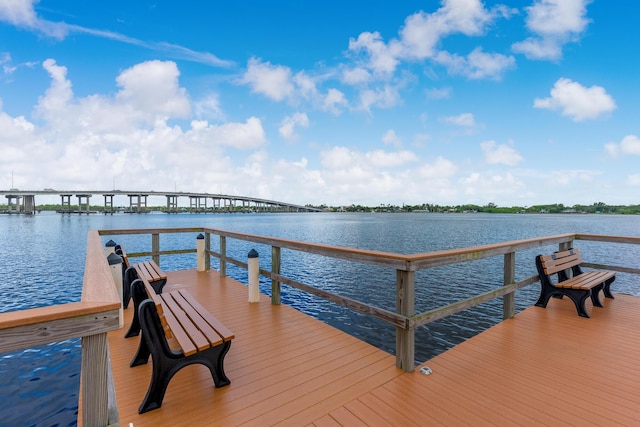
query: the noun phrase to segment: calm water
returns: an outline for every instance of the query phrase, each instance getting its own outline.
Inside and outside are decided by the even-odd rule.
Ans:
[[[304,241],[409,254],[571,232],[640,236],[640,216],[430,214],[224,214],[192,215],[188,214],[108,215],[73,216],[44,213],[32,217],[0,215],[0,312],[77,301],[81,294],[87,231],[93,229],[203,226]],[[0,354],[0,426],[43,425],[76,425],[80,362],[79,339],[63,342],[17,352]],[[282,271],[285,276],[391,310],[395,308],[395,272],[376,267],[349,263],[282,250]],[[416,278],[417,312],[437,307],[501,286],[502,278],[502,257],[451,267],[440,267],[418,273]],[[501,301],[497,300],[421,328],[416,333],[417,361],[424,361],[501,320]],[[392,353],[395,345],[394,329],[383,323],[284,287],[282,298],[284,302]],[[612,264],[639,268],[640,248],[580,241],[576,243],[590,261],[605,255],[613,257]],[[261,268],[270,268],[270,248],[243,242],[228,241],[229,256],[242,260],[253,247],[259,252]],[[517,255],[517,281],[535,274],[534,258],[536,254],[556,250],[552,246]],[[165,270],[195,268],[195,255],[163,257],[160,262]],[[161,249],[195,247],[195,235],[161,236]],[[150,250],[150,237],[113,236],[129,252]],[[640,295],[637,277],[620,274],[613,286],[614,292]],[[516,301],[518,311],[532,305],[537,297],[538,287],[534,285],[517,292]],[[246,283],[246,271],[230,266],[229,275]],[[264,279],[261,288],[264,293],[270,293],[270,283]]]

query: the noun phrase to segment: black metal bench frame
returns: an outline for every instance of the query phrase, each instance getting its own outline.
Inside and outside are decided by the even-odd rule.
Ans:
[[[535,305],[539,307],[545,308],[548,302],[551,297],[562,299],[565,295],[571,299],[575,305],[579,316],[588,318],[590,317],[586,310],[585,305],[586,300],[590,297],[593,305],[596,307],[604,307],[599,298],[599,292],[602,290],[606,298],[614,299],[614,297],[610,290],[610,285],[615,279],[615,273],[607,272],[604,280],[595,279],[596,284],[588,288],[579,288],[561,287],[563,282],[573,281],[578,282],[590,280],[594,280],[594,274],[598,273],[592,271],[584,272],[581,267],[579,262],[574,262],[567,264],[566,268],[557,271],[557,283],[554,284],[550,276],[546,274],[542,259],[543,255],[538,255],[535,260],[541,284],[541,293]],[[566,254],[574,255],[581,259],[578,249],[570,249],[566,251],[559,251],[552,254],[553,259],[557,256],[563,256]],[[570,278],[566,271],[570,269],[572,273]]]
[[[144,284],[141,280],[137,278],[132,285],[132,294],[134,301],[143,299],[139,304],[139,317],[142,329],[142,335],[138,350],[130,364],[131,367],[146,364],[150,355],[152,359],[152,375],[147,393],[138,410],[141,414],[161,407],[166,390],[172,377],[182,368],[193,364],[202,364],[210,370],[216,389],[231,384],[224,371],[224,359],[230,348],[231,340],[224,341],[220,344],[187,356],[183,352],[171,349],[167,340],[164,328],[157,311],[156,304],[152,299],[148,299]]]

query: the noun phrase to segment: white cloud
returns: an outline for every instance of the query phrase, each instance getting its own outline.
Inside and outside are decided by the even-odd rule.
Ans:
[[[451,97],[452,95],[452,88],[450,87],[445,87],[443,88],[435,88],[427,89],[426,88],[425,93],[428,99],[447,99]]]
[[[562,115],[568,116],[575,121],[581,121],[589,119],[594,119],[606,113],[613,111],[616,107],[614,100],[601,86],[592,86],[587,88],[578,83],[566,78],[560,78],[551,90],[551,97],[545,98],[536,98],[533,103],[534,108],[540,108],[552,110],[561,110]]]
[[[509,166],[514,166],[521,162],[523,158],[512,146],[503,144],[499,145],[494,141],[485,141],[480,144],[483,153],[484,159],[487,164],[503,164]]]
[[[5,0],[0,2],[0,20],[19,27],[34,27],[37,22],[37,17],[33,5],[35,1],[29,0]]]
[[[499,16],[504,16],[507,10],[503,8],[498,8],[491,10],[486,10],[480,0],[442,0],[442,6],[435,12],[430,14],[420,11],[408,17],[405,21],[405,25],[400,32],[404,56],[422,59],[434,56],[438,44],[443,37],[451,34],[460,33],[470,36],[475,36],[483,34],[487,26]]]
[[[349,50],[354,53],[363,53],[367,60],[364,66],[379,76],[389,76],[394,72],[402,60],[422,60],[437,57],[440,42],[444,37],[454,34],[463,34],[469,36],[478,36],[483,34],[488,26],[499,17],[509,17],[514,11],[500,5],[487,10],[480,0],[442,0],[440,8],[431,14],[421,11],[407,17],[397,39],[392,39],[386,44],[379,32],[363,32],[355,39],[350,39]],[[510,66],[511,59],[499,54],[482,54],[479,50],[465,61],[465,65],[462,69],[466,75],[473,76],[472,78],[494,78]],[[447,58],[441,58],[445,63]],[[459,63],[460,59],[453,62]]]
[[[279,132],[282,137],[287,140],[294,140],[297,136],[295,132],[296,127],[309,127],[309,121],[308,116],[304,113],[296,113],[291,116],[285,117],[280,125]]]
[[[474,115],[471,113],[463,113],[456,116],[450,116],[444,117],[440,119],[441,122],[447,124],[467,128],[471,128],[476,126]]]
[[[358,109],[369,112],[373,106],[380,108],[390,108],[397,105],[401,99],[397,88],[389,85],[384,85],[383,87],[372,89],[363,90],[360,94],[360,101],[358,107]]]
[[[371,74],[365,68],[359,67],[349,69],[345,69],[342,71],[341,78],[342,82],[349,85],[358,85],[370,82],[372,78]]]
[[[475,198],[487,200],[487,201],[499,198],[513,198],[525,188],[525,184],[513,174],[509,172],[504,174],[483,174],[475,172],[465,177],[460,179],[459,183],[463,187],[463,191],[467,198]]]
[[[397,135],[393,129],[390,129],[383,135],[382,140],[384,143],[398,148],[402,147],[403,143],[401,138]]]
[[[263,62],[259,59],[255,58],[251,58],[248,63],[247,70],[238,83],[249,85],[254,93],[258,93],[264,95],[273,100],[280,101],[292,96],[294,92],[294,86],[292,82],[292,73],[289,67],[281,66],[275,66],[268,62]]]
[[[366,158],[374,168],[380,168],[384,169],[389,168],[395,168],[418,160],[417,156],[413,153],[406,150],[394,152],[387,152],[383,150],[375,150],[365,154]]]
[[[116,80],[121,89],[117,95],[117,99],[132,106],[134,109],[155,115],[160,115],[166,118],[171,117],[185,118],[190,114],[191,106],[185,89],[179,86],[178,78],[180,73],[175,62],[154,60],[141,63],[123,71]]]
[[[562,48],[564,44],[578,40],[590,21],[586,17],[586,5],[592,0],[536,0],[532,6],[526,7],[527,15],[526,23],[527,27],[535,36],[511,45],[514,52],[523,53],[528,59],[556,60],[562,56]]]
[[[609,155],[613,157],[617,157],[620,155],[640,155],[640,138],[635,135],[626,135],[620,143],[616,143],[612,142],[605,144],[605,150]]]
[[[323,97],[320,108],[324,111],[330,112],[334,114],[339,114],[342,107],[348,106],[348,102],[344,93],[337,89],[332,88],[327,91],[325,96]]]
[[[458,74],[463,75],[471,79],[487,79],[500,80],[506,71],[515,67],[515,59],[511,56],[507,56],[500,54],[483,52],[481,48],[475,48],[466,58],[461,56],[444,51],[439,52],[435,55],[434,60],[442,65],[446,66],[450,74]]]

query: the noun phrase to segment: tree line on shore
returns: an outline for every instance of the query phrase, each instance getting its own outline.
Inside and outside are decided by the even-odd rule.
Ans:
[[[558,213],[599,214],[640,214],[640,205],[608,205],[602,202],[598,202],[591,205],[580,205],[566,206],[562,203],[527,206],[522,206],[500,207],[493,203],[482,206],[471,204],[458,205],[452,206],[432,204],[427,203],[419,205],[400,205],[382,204],[378,206],[366,206],[353,204],[349,206],[331,207],[324,205],[317,206],[307,205],[308,206],[335,212],[422,212],[445,213],[510,213],[514,214],[549,213]]]

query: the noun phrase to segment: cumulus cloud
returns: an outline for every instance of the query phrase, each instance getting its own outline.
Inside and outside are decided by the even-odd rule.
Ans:
[[[290,141],[295,139],[297,136],[295,132],[296,127],[309,127],[309,121],[308,116],[304,113],[296,113],[292,115],[285,117],[282,122],[279,128],[279,134],[285,139]]]
[[[251,58],[248,63],[246,72],[238,82],[242,84],[249,85],[254,93],[259,93],[275,101],[280,101],[293,95],[294,91],[294,86],[292,82],[292,73],[290,67],[280,66],[275,66],[268,62],[263,62],[257,58]]]
[[[586,6],[592,0],[536,0],[533,5],[525,8],[527,12],[526,27],[535,35],[520,42],[514,43],[512,47],[513,51],[524,54],[528,59],[551,60],[556,60],[562,57],[562,47],[567,43],[577,41],[586,28],[590,21],[586,17],[587,10]]]
[[[454,34],[463,34],[469,36],[481,36],[490,24],[500,17],[508,17],[514,12],[503,6],[497,6],[491,9],[486,9],[480,0],[443,0],[439,9],[432,13],[421,11],[407,17],[399,33],[399,38],[393,38],[386,44],[379,32],[363,32],[355,39],[349,41],[349,49],[352,53],[365,55],[365,67],[378,75],[390,75],[395,71],[401,60],[423,60],[436,57],[439,51],[438,47],[444,37]],[[463,70],[477,78],[489,77],[495,79],[496,71],[489,71],[497,67],[505,69],[505,62],[511,62],[508,58],[498,54],[480,54],[481,50],[476,50],[466,61]],[[441,62],[448,58],[441,58]]]
[[[594,119],[602,115],[613,111],[616,107],[615,101],[606,91],[603,87],[594,85],[588,88],[578,83],[566,78],[560,78],[551,90],[551,96],[547,98],[535,98],[533,107],[552,110],[560,110],[562,114],[569,117],[575,121],[581,121],[589,119]]]
[[[470,79],[485,79],[500,80],[506,71],[515,67],[515,57],[494,53],[486,53],[479,47],[473,50],[466,58],[461,56],[444,51],[439,52],[435,55],[434,60],[447,68],[449,73],[455,75],[462,75]]]
[[[521,162],[523,158],[512,146],[504,144],[498,144],[494,141],[485,141],[480,144],[484,157],[484,161],[488,164],[503,164],[509,166],[514,166]]]
[[[605,144],[605,150],[609,155],[613,157],[617,157],[620,155],[636,155],[640,156],[640,138],[635,135],[628,135],[623,138],[621,142],[619,143],[612,142]]]
[[[130,105],[135,109],[156,115],[159,114],[165,117],[178,117],[183,118],[188,117],[191,111],[191,106],[185,89],[179,86],[179,80],[180,73],[177,66],[174,62],[153,60],[138,64],[124,71],[117,77],[116,82],[121,89],[116,98]]]

